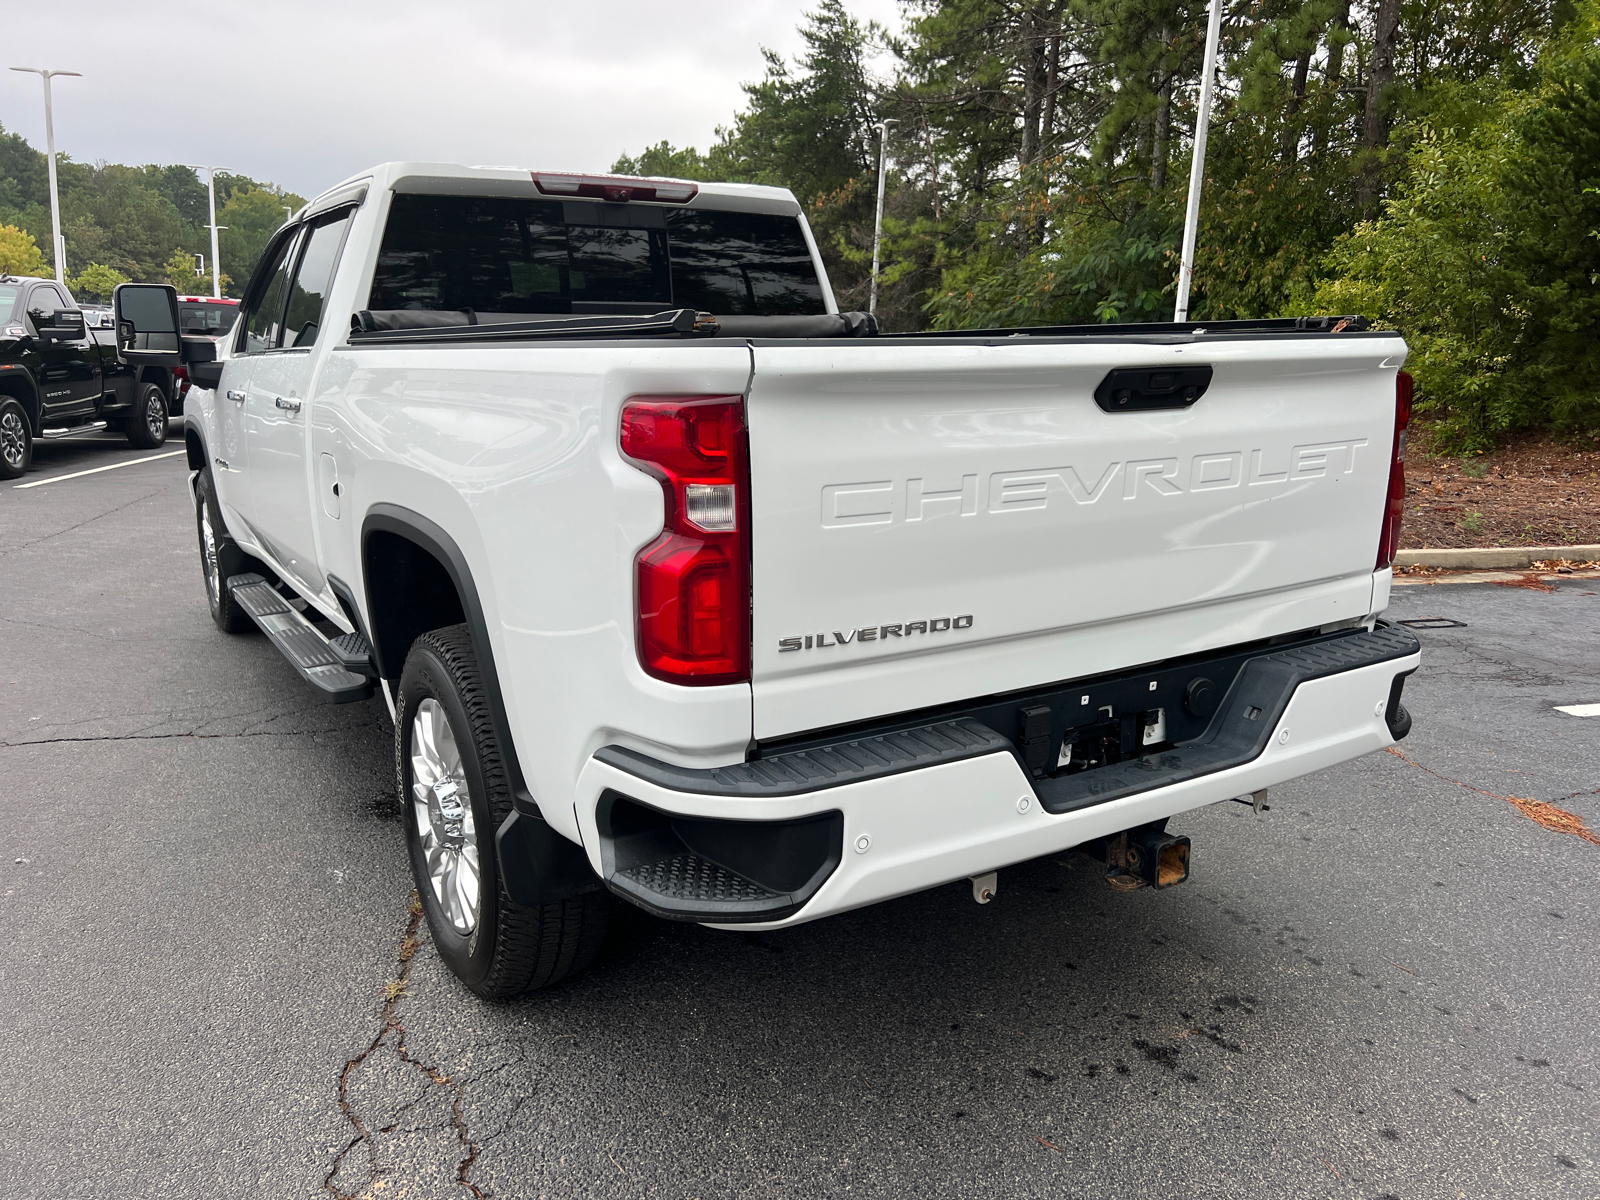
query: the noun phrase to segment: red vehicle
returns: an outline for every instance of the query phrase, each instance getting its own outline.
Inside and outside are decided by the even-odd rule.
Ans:
[[[237,315],[240,300],[193,295],[178,295],[178,303],[181,334],[185,336],[207,336],[219,341],[230,331]],[[181,366],[174,369],[175,393],[173,407],[174,415],[181,414],[184,399],[191,385],[187,370]]]

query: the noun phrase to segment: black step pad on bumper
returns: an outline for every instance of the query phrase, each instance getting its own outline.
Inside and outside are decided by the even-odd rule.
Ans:
[[[1038,779],[1034,784],[1043,807],[1051,813],[1064,813],[1242,765],[1259,757],[1301,683],[1419,653],[1421,644],[1409,630],[1393,626],[1381,626],[1370,631],[1362,630],[1324,641],[1248,658],[1204,735],[1169,750],[1086,771]]]
[[[663,812],[611,790],[604,792],[597,810],[603,879],[610,891],[660,917],[674,920],[739,923],[781,920],[797,912],[814,895],[837,866],[842,857],[843,815],[835,812],[775,821],[745,821],[687,817]]]
[[[346,703],[369,699],[374,690],[373,678],[350,669],[346,664],[356,657],[356,648],[345,640],[359,635],[345,635],[337,652],[327,638],[259,574],[232,576],[227,583],[231,594],[273,644],[307,681],[324,693],[332,703]]]
[[[673,766],[622,746],[604,746],[595,753],[597,759],[671,790],[715,795],[776,797],[798,794],[1013,749],[1011,741],[979,722],[968,719],[940,723],[775,755],[744,763],[706,769]]]
[[[1090,680],[1071,681],[1007,697],[992,697],[965,705],[966,714],[944,710],[945,719],[879,732],[867,728],[841,732],[839,741],[774,752],[756,760],[715,768],[691,768],[665,763],[631,749],[611,745],[596,751],[597,759],[661,787],[682,792],[738,797],[794,795],[1000,752],[1013,753],[1031,776],[1042,807],[1054,813],[1066,812],[1241,765],[1258,756],[1300,683],[1420,653],[1420,644],[1410,630],[1380,623],[1374,630],[1356,629],[1311,637],[1289,646],[1237,648]],[[1184,727],[1171,748],[1084,771],[1056,774],[1032,770],[1024,741],[1042,706],[1049,711],[1046,762],[1053,765],[1060,746],[1105,700],[1114,700],[1117,713],[1132,711],[1134,697],[1140,707],[1167,706],[1169,723]],[[1221,694],[1199,719],[1180,712],[1186,681],[1205,677]],[[1389,720],[1396,737],[1405,736],[1397,727],[1400,689],[1391,690]]]

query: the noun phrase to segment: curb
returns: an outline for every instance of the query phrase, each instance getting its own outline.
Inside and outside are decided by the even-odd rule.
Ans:
[[[1431,586],[1461,584],[1506,583],[1525,584],[1530,578],[1548,584],[1579,580],[1600,579],[1600,571],[1577,571],[1569,575],[1553,574],[1542,574],[1496,570],[1464,571],[1453,574],[1418,576],[1399,576],[1392,580],[1392,587]]]
[[[1594,561],[1600,558],[1600,545],[1404,550],[1396,553],[1394,566],[1420,566],[1488,570],[1522,569],[1531,566],[1534,561],[1558,558]]]

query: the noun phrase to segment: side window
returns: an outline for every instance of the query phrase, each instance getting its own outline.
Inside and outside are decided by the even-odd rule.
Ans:
[[[351,215],[349,210],[314,227],[306,242],[289,296],[284,345],[297,347],[314,345],[321,327],[323,313]]]
[[[42,316],[47,316],[65,307],[59,294],[53,286],[45,285],[36,288],[30,300],[29,307],[30,312]]]
[[[242,316],[240,338],[237,348],[243,353],[251,354],[275,348],[281,344],[282,320],[287,292],[291,252],[299,242],[299,237],[289,237],[280,246],[269,269],[269,282],[254,298]]]

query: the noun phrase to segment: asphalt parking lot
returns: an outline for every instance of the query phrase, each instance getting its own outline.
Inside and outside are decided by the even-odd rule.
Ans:
[[[152,460],[111,437],[39,445],[32,474],[0,489],[0,769],[5,937],[0,940],[0,1195],[13,1198],[200,1197],[1148,1197],[1594,1198],[1600,1085],[1600,845],[1534,823],[1503,796],[1550,801],[1600,829],[1600,718],[1567,717],[1554,706],[1600,701],[1600,580],[1573,580],[1548,593],[1489,585],[1398,588],[1391,616],[1462,622],[1419,631],[1426,657],[1405,693],[1417,726],[1403,746],[1273,791],[1268,814],[1225,803],[1173,822],[1194,840],[1194,878],[1174,892],[1113,893],[1085,860],[1055,856],[1002,871],[997,902],[979,908],[963,883],[782,933],[728,934],[622,913],[602,964],[568,985],[503,1008],[482,1005],[444,971],[414,919],[383,704],[324,707],[261,637],[225,638],[206,615],[182,454]]]

